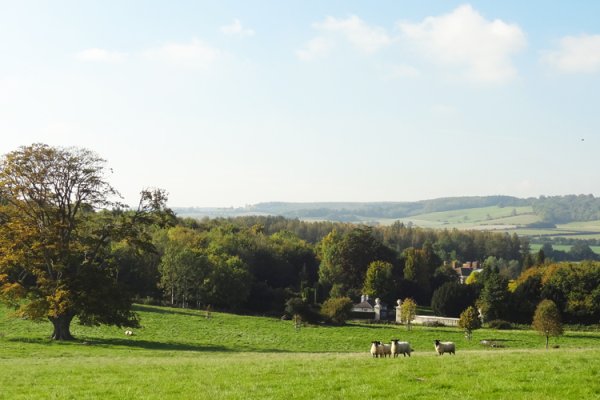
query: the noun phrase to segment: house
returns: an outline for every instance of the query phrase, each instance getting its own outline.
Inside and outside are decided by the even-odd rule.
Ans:
[[[387,318],[387,311],[388,309],[386,304],[381,302],[379,298],[376,298],[374,301],[369,299],[369,295],[361,295],[361,300],[359,304],[354,304],[351,310],[353,318],[361,319],[365,319],[378,320]]]
[[[462,266],[457,266],[457,263],[453,263],[453,270],[457,273],[459,277],[460,283],[465,283],[466,279],[474,272],[478,272],[481,271],[479,261],[473,261],[471,262],[467,262],[462,264]]]

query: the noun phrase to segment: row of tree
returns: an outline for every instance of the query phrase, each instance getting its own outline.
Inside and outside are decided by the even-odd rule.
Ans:
[[[519,323],[530,324],[537,305],[544,300],[552,300],[557,306],[566,322],[588,324],[600,321],[600,263],[590,261],[582,263],[549,263],[535,266],[526,270],[514,281],[510,281],[499,273],[497,267],[485,267],[481,273],[472,274],[465,285],[454,283],[446,283],[433,293],[432,308],[439,315],[458,317],[461,312],[469,306],[477,306],[487,320],[504,320]]]
[[[0,168],[0,300],[15,307],[17,315],[32,319],[48,318],[54,324],[54,339],[71,339],[70,324],[75,317],[83,324],[110,324],[134,326],[139,322],[130,307],[133,298],[166,303],[183,307],[203,307],[208,305],[224,309],[276,314],[282,313],[286,305],[292,309],[303,308],[314,315],[318,304],[324,304],[334,318],[339,307],[347,307],[348,299],[358,299],[362,293],[379,297],[390,304],[399,298],[413,297],[419,304],[439,303],[462,310],[476,300],[489,317],[510,319],[520,314],[506,311],[508,298],[521,295],[529,301],[549,297],[575,320],[591,321],[596,314],[597,294],[584,285],[548,285],[548,280],[540,278],[540,287],[519,278],[515,290],[508,291],[508,279],[523,276],[522,271],[537,264],[546,266],[548,257],[531,257],[527,241],[515,235],[455,230],[436,231],[397,224],[377,228],[325,222],[311,223],[275,217],[252,217],[206,220],[177,219],[166,206],[166,194],[160,190],[143,190],[138,207],[130,208],[118,202],[118,192],[107,182],[105,161],[88,150],[34,144],[4,155]],[[472,287],[460,285],[449,262],[485,260],[485,270]],[[439,306],[440,313],[456,313]],[[567,274],[566,283],[577,276]],[[528,309],[521,313],[528,319]]]

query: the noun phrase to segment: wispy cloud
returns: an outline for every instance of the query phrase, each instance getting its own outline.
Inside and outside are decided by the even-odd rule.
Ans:
[[[393,41],[383,28],[370,26],[357,16],[353,15],[345,19],[339,19],[329,16],[322,22],[315,23],[314,27],[320,31],[339,33],[344,37],[354,46],[364,52],[371,53],[376,51],[386,46]]]
[[[298,58],[304,61],[309,61],[322,56],[326,55],[334,45],[333,41],[327,38],[321,37],[315,37],[306,43],[304,47],[296,51]]]
[[[209,45],[198,39],[194,39],[188,43],[168,43],[160,47],[153,48],[146,50],[143,54],[146,58],[164,62],[173,65],[189,68],[206,68],[215,62],[223,55],[221,51]]]
[[[222,26],[220,27],[221,32],[227,35],[240,36],[240,37],[251,36],[255,34],[254,30],[248,28],[244,28],[240,20],[235,18],[231,24]]]
[[[415,78],[421,76],[421,71],[417,68],[413,66],[404,64],[399,64],[395,65],[387,66],[387,77],[391,79],[404,78]]]
[[[383,28],[369,25],[357,16],[353,15],[344,19],[340,19],[329,16],[323,21],[314,23],[312,27],[320,32],[320,35],[315,37],[307,42],[302,48],[296,51],[298,58],[302,60],[311,60],[317,57],[326,55],[334,48],[338,39],[346,41],[362,52],[367,53],[374,53],[388,45],[393,41]]]
[[[440,65],[464,69],[463,75],[468,79],[480,82],[504,82],[512,79],[517,75],[517,71],[512,61],[511,57],[526,47],[526,38],[524,33],[518,25],[510,24],[498,19],[491,21],[486,19],[469,5],[463,5],[446,15],[427,17],[420,23],[401,22],[397,25],[402,33],[402,39],[412,45],[429,59]]]
[[[117,52],[99,48],[90,48],[80,52],[76,54],[76,58],[81,61],[90,62],[94,62],[115,63],[123,61],[128,57],[126,53]]]
[[[542,52],[542,61],[560,72],[567,73],[592,73],[600,71],[600,35],[584,35],[577,36],[567,36],[562,38],[559,42],[559,47],[557,50]]]

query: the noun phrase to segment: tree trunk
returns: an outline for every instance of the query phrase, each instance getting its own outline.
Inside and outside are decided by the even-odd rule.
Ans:
[[[74,316],[70,314],[64,314],[57,317],[49,317],[49,319],[53,324],[54,329],[53,333],[51,337],[54,340],[74,340],[74,338],[70,332],[70,324]]]
[[[546,335],[546,350],[548,350],[549,346],[549,337],[550,336]]]

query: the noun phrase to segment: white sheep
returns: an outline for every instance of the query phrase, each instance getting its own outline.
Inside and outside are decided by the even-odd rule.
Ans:
[[[436,351],[438,355],[442,355],[445,353],[449,353],[455,355],[455,346],[454,342],[442,342],[438,340],[434,340],[434,346]]]
[[[391,356],[392,353],[391,346],[390,344],[383,344],[381,345],[383,357]]]
[[[412,350],[409,342],[401,342],[397,339],[392,339],[391,348],[391,352],[394,358],[398,356],[399,354],[403,354],[404,358],[407,354],[410,358]]]
[[[127,330],[123,333],[127,336],[133,336],[133,331],[131,330]]]
[[[379,341],[372,341],[370,352],[374,359],[382,355],[381,342]]]

